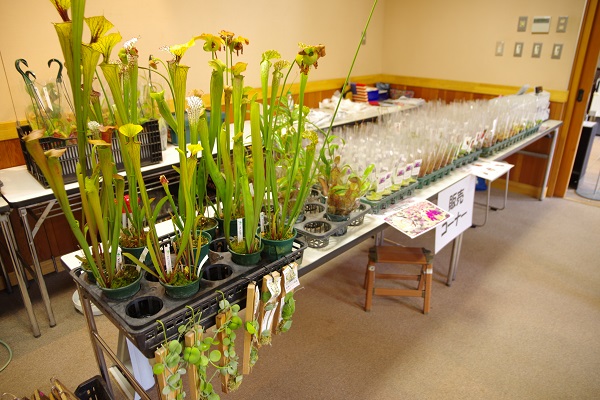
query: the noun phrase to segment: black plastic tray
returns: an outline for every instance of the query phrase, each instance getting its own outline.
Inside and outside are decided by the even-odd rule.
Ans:
[[[302,221],[295,224],[294,227],[306,240],[308,247],[315,248],[321,248],[328,245],[330,236],[341,236],[345,234],[349,226],[359,226],[364,220],[364,216],[370,211],[371,207],[366,204],[361,204],[357,210],[351,212],[347,221],[332,221],[328,219],[325,213],[326,208],[325,204],[315,202],[305,204],[304,211],[304,217]]]
[[[82,269],[78,268],[70,272],[73,278],[85,292],[87,296],[115,325],[121,329],[146,357],[150,358],[154,357],[154,352],[163,342],[165,338],[162,326],[156,321],[160,319],[165,326],[168,339],[176,338],[178,334],[177,327],[190,319],[191,311],[186,306],[192,307],[196,315],[201,315],[200,324],[205,327],[213,326],[218,312],[218,303],[223,297],[218,291],[223,292],[230,303],[245,307],[246,289],[249,282],[258,281],[264,276],[292,262],[301,263],[303,253],[306,248],[306,243],[299,239],[295,239],[292,252],[283,258],[271,263],[264,260],[254,266],[244,267],[233,263],[229,252],[211,251],[209,264],[206,268],[219,264],[231,269],[232,273],[229,277],[217,281],[201,280],[201,286],[198,293],[188,299],[173,299],[166,296],[163,287],[157,282],[150,281],[146,277],[142,278],[140,291],[128,300],[116,301],[107,299],[96,285],[88,282]],[[217,239],[211,244],[212,248],[224,249],[225,239]],[[131,314],[139,314],[132,318]]]
[[[69,139],[50,137],[43,137],[39,139],[40,144],[45,151],[52,149],[67,149],[59,159],[64,183],[71,183],[77,181],[76,170],[76,166],[79,161],[79,152],[76,138]],[[141,143],[140,148],[140,158],[141,166],[145,166],[158,163],[162,161],[162,153],[160,139],[159,125],[157,120],[150,120],[142,124],[144,130],[138,134],[138,139]],[[46,188],[50,187],[41,170],[27,150],[23,137],[31,132],[31,126],[18,126],[17,130],[20,140],[22,150],[27,169],[36,180]],[[118,171],[124,171],[124,166],[118,136],[113,135],[112,142],[112,151],[115,164]],[[87,168],[91,169],[92,165],[90,157],[92,147],[88,144],[86,147]]]

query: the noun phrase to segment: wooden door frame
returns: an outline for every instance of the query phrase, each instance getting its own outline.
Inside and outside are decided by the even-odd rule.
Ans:
[[[556,161],[552,166],[547,196],[564,197],[567,190],[581,133],[583,123],[586,115],[588,102],[590,97],[589,89],[591,88],[600,52],[600,13],[599,0],[587,0],[581,27],[577,50],[573,64],[568,91],[568,97],[563,118],[564,123],[561,129],[563,133],[558,137],[554,156]],[[577,101],[578,93],[581,88],[584,92],[582,100]]]

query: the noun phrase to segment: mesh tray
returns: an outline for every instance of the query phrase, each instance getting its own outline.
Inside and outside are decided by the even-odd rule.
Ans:
[[[39,140],[42,149],[45,151],[52,149],[66,149],[65,153],[60,157],[60,161],[64,183],[71,183],[76,181],[76,166],[79,160],[77,138],[66,139],[51,137],[44,137]],[[150,120],[142,125],[144,130],[138,134],[138,139],[141,143],[140,150],[140,156],[141,166],[149,165],[158,163],[162,161],[162,153],[160,141],[160,134],[157,120]],[[23,136],[31,132],[31,127],[27,126],[17,127],[17,131],[19,135],[21,146],[27,169],[45,188],[49,187],[48,183],[41,170],[35,162],[32,156],[28,153]],[[123,171],[124,167],[118,138],[113,135],[112,142],[112,152],[116,167],[118,171]],[[87,163],[87,168],[91,170],[92,166],[90,160],[91,146],[88,145],[86,149]]]
[[[367,204],[371,207],[370,213],[374,214],[378,214],[392,205],[399,201],[412,196],[414,192],[418,187],[418,183],[414,182],[387,196],[385,196],[380,200],[375,201],[369,200],[365,198],[361,198],[361,202]]]
[[[533,127],[522,131],[516,135],[512,137],[496,143],[491,146],[482,148],[482,152],[481,156],[486,157],[515,144],[529,136],[536,133],[539,129],[540,125],[537,125]]]
[[[307,203],[304,207],[304,219],[294,225],[298,232],[303,235],[309,248],[321,248],[329,245],[329,237],[334,236],[341,236],[345,234],[349,226],[358,226],[364,221],[364,217],[370,210],[369,204],[361,204],[357,210],[351,212],[347,221],[332,221],[325,215],[326,205],[319,203]]]
[[[137,347],[148,358],[154,357],[154,352],[163,342],[165,338],[162,326],[156,320],[160,320],[164,323],[168,340],[176,338],[178,334],[177,327],[187,322],[192,313],[186,306],[192,307],[196,315],[202,315],[200,323],[205,327],[213,326],[218,312],[218,303],[222,296],[217,290],[223,292],[230,304],[239,304],[241,308],[245,307],[246,288],[250,281],[259,281],[264,276],[294,261],[300,263],[307,243],[295,238],[292,253],[272,263],[262,260],[258,265],[247,267],[239,266],[231,261],[231,255],[227,252],[211,251],[210,264],[203,268],[209,268],[219,264],[223,270],[229,269],[232,275],[225,277],[226,273],[221,274],[215,273],[214,277],[224,279],[212,280],[204,279],[204,272],[199,292],[187,299],[173,299],[166,296],[163,287],[157,282],[150,281],[146,277],[142,278],[140,291],[128,300],[112,301],[103,296],[100,289],[96,285],[89,284],[83,270],[78,268],[71,271],[72,278],[79,284],[86,295]],[[225,246],[225,239],[217,239],[211,243],[211,249],[222,250]]]
[[[433,172],[422,177],[417,178],[418,182],[418,189],[421,189],[426,186],[442,178],[449,173],[456,167],[451,163]]]
[[[452,161],[456,169],[457,168],[458,168],[466,165],[472,163],[478,159],[482,153],[482,152],[481,148],[480,150],[476,150],[463,156],[459,157]]]

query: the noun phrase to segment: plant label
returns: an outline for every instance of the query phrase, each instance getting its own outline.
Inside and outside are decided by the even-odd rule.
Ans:
[[[408,163],[406,166],[405,171],[405,179],[409,179],[412,177],[413,165],[412,163]]]
[[[243,239],[243,220],[242,218],[238,218],[237,221],[237,238],[239,244]]]
[[[265,216],[264,212],[261,212],[260,215],[260,232],[263,233],[264,231],[264,216]]]
[[[384,187],[384,191],[386,189],[389,189],[392,185],[392,173],[389,171],[385,173]]]
[[[145,247],[140,255],[139,260],[140,262],[144,263],[147,256],[149,252],[147,247]]]
[[[118,247],[117,251],[116,264],[116,269],[119,270],[122,268],[123,260],[122,252],[121,251],[121,247]]]
[[[284,287],[285,293],[291,292],[300,285],[297,269],[298,264],[294,262],[284,267],[282,271],[284,279]]]
[[[421,164],[422,164],[422,159],[418,159],[414,161],[414,166],[412,170],[412,176],[413,178],[417,178],[419,176]]]
[[[165,264],[166,271],[169,275],[172,271],[172,264],[170,254],[170,245],[168,244],[166,244],[164,248]]]
[[[405,178],[405,168],[403,167],[399,167],[397,170],[396,174],[396,178],[395,182],[401,185]]]

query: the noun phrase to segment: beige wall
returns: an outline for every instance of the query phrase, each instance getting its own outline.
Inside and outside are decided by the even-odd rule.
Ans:
[[[385,5],[385,50],[383,54],[383,72],[389,74],[514,86],[528,84],[532,86],[541,85],[546,89],[567,90],[585,3],[585,0],[458,0],[454,1],[440,0],[409,1],[405,0],[386,0]],[[531,34],[532,16],[551,16],[550,34]],[[567,33],[556,33],[557,16],[568,16]],[[563,52],[560,60],[550,59],[553,43],[563,43]],[[517,32],[518,16],[528,16],[527,32]],[[514,42],[524,42],[524,49],[522,58],[513,58]],[[541,57],[537,59],[531,57],[533,42],[543,43]],[[495,57],[496,41],[504,41],[504,56]]]
[[[380,0],[353,75],[388,74],[515,86],[524,84],[541,85],[548,89],[567,90],[585,0],[458,0],[454,1],[438,0],[410,1],[406,0]],[[169,54],[158,50],[161,46],[185,42],[194,35],[226,29],[249,38],[251,42],[241,60],[249,63],[245,84],[258,87],[258,65],[261,53],[268,49],[278,49],[287,60],[294,56],[298,40],[309,44],[324,43],[327,47],[327,56],[311,77],[312,81],[344,77],[372,4],[372,0],[306,0],[302,1],[240,0],[205,2],[186,0],[88,0],[86,16],[103,14],[114,23],[125,39],[139,35],[138,47],[144,60],[150,53],[168,60]],[[61,55],[52,23],[59,17],[48,0],[20,0],[3,4],[0,16],[0,46],[8,78],[0,77],[0,121],[15,121],[15,116],[8,90],[8,84],[15,100],[17,117],[22,119],[27,102],[22,81],[14,67],[14,59],[26,58],[42,83],[56,74],[46,67],[47,60]],[[187,88],[208,91],[208,57],[198,45],[186,54],[183,62],[191,67]],[[552,17],[550,35],[534,35],[530,33],[531,20],[534,15],[548,15]],[[555,33],[557,16],[569,16],[567,33]],[[562,60],[549,59],[553,43],[564,43]],[[522,14],[529,17],[528,32],[516,32],[517,20]],[[542,58],[530,58],[533,42],[543,42]],[[514,58],[512,54],[516,40],[525,43],[523,58]],[[504,57],[496,57],[494,53],[496,41],[505,41]]]
[[[87,0],[86,16],[103,15],[112,22],[125,40],[139,35],[140,60],[146,59],[150,53],[166,60],[170,58],[170,54],[157,50],[162,46],[187,42],[191,37],[205,32],[212,33],[225,29],[248,38],[251,42],[239,60],[249,63],[245,84],[255,87],[259,86],[259,65],[261,53],[269,49],[277,49],[287,59],[292,59],[297,51],[297,43],[317,44],[322,43],[327,46],[327,56],[320,63],[318,70],[311,72],[311,81],[343,77],[348,69],[372,4],[371,0],[321,0],[285,1],[257,0],[202,1],[182,0]],[[21,0],[3,3],[0,15],[0,45],[12,94],[15,100],[18,119],[24,118],[24,109],[28,101],[21,78],[13,66],[16,58],[25,58],[41,83],[54,77],[56,72],[47,68],[47,59],[62,58],[52,23],[59,20],[58,15],[48,0]],[[382,67],[383,3],[377,9],[369,31],[367,45],[363,46],[354,71],[356,75],[380,74]],[[182,61],[191,67],[187,88],[208,91],[210,70],[207,64],[209,57],[199,44],[188,52]],[[7,82],[3,73],[0,79],[0,121],[15,121],[15,116],[7,87]]]

